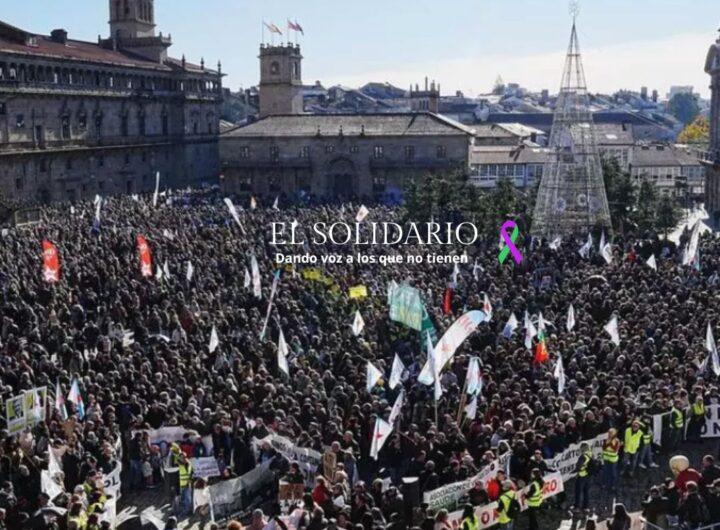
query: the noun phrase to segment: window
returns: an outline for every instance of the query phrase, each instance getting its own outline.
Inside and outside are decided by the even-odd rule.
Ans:
[[[61,137],[65,140],[70,139],[71,135],[70,126],[70,117],[66,115],[61,118]]]
[[[142,157],[142,162],[146,162],[147,160],[147,153],[148,152],[144,151],[142,153],[141,159]]]
[[[72,170],[73,166],[73,163],[72,158],[68,157],[66,160],[66,165],[65,163],[66,169],[67,170]]]
[[[442,159],[446,158],[446,154],[447,154],[446,150],[446,146],[442,145],[438,145],[436,150],[438,159]]]
[[[385,192],[386,190],[387,178],[383,175],[374,175],[373,178],[373,193],[380,194]]]
[[[130,157],[129,153],[126,153],[124,157],[124,163],[126,166],[130,164]]]
[[[120,132],[121,136],[126,137],[128,136],[128,118],[127,114],[122,114],[121,119]]]
[[[293,62],[292,65],[292,75],[294,79],[299,79],[299,69],[298,64],[297,62]]]
[[[15,182],[16,190],[20,191],[21,190],[23,189],[23,182],[22,178],[16,178]]]
[[[163,113],[162,118],[162,125],[161,123],[162,129],[162,134],[166,136],[169,132],[169,126],[168,117],[167,113]]]
[[[102,154],[98,156],[98,167],[102,168],[105,164],[104,163],[104,154],[103,156]]]
[[[252,191],[253,187],[253,180],[251,176],[245,175],[241,175],[238,181],[240,191],[244,192],[248,192]]]
[[[104,183],[103,181],[99,181],[98,184],[98,188],[100,191],[104,190]]]
[[[384,155],[384,151],[383,146],[374,146],[373,153],[374,158],[377,159],[382,159]]]
[[[16,117],[16,128],[24,128],[25,126],[25,121],[24,114],[17,114]]]
[[[279,147],[277,146],[271,146],[270,149],[270,157],[273,162],[275,162],[279,161],[280,153]]]
[[[240,158],[245,159],[249,159],[250,157],[250,153],[249,148],[248,146],[244,146],[240,148]]]
[[[138,117],[138,121],[139,135],[141,136],[145,136],[146,132],[146,124],[145,115],[141,113]]]
[[[334,152],[334,146],[330,145],[327,145],[325,148],[325,152],[328,154],[330,154]]]
[[[350,151],[350,153],[357,154],[359,151],[359,147],[357,146],[351,146]]]
[[[47,161],[46,159],[42,159],[39,161],[38,168],[39,172],[45,173],[47,170]]]
[[[271,192],[280,192],[282,191],[281,186],[281,180],[279,176],[275,175],[270,177],[269,182],[269,188]]]
[[[4,102],[0,102],[0,115],[6,115],[7,110],[6,103]]]
[[[87,126],[87,116],[84,114],[80,114],[78,118],[78,122],[79,126],[80,129],[85,130]]]
[[[300,150],[300,158],[304,159],[308,159],[310,156],[310,151],[309,146],[302,146]]]
[[[405,158],[408,160],[413,160],[415,157],[415,147],[412,145],[407,145],[409,146],[405,146]]]
[[[279,72],[280,66],[279,68],[279,63],[276,61],[275,61],[271,63],[270,68],[270,73],[274,75],[277,75]]]
[[[100,138],[102,134],[102,126],[103,120],[102,115],[96,115],[95,118],[95,134],[96,138]]]

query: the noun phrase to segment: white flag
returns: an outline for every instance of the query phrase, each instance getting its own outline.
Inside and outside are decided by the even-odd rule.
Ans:
[[[273,209],[278,210],[279,208],[279,197],[276,197],[273,204]]]
[[[246,266],[244,276],[244,288],[246,288],[250,287],[251,283],[251,276],[249,271]]]
[[[537,335],[537,331],[530,318],[526,310],[524,320],[525,338],[524,342],[527,349],[532,349],[532,339]]]
[[[278,346],[278,363],[279,369],[289,376],[289,367],[287,357],[289,349],[285,340],[282,330],[281,329],[279,333]]]
[[[440,373],[443,367],[444,366],[438,366],[440,363],[435,354],[435,350],[432,344],[429,331],[426,331],[426,346],[429,366],[433,376],[434,392],[434,398],[436,402],[439,400],[442,395],[442,388],[440,380]]]
[[[562,358],[561,356],[558,356],[558,360],[555,367],[553,376],[557,379],[558,385],[558,395],[562,394],[565,388],[566,380]]]
[[[600,252],[602,252],[604,248],[606,243],[605,238],[604,230],[602,230],[601,233],[601,237],[598,248]]]
[[[563,239],[559,236],[558,236],[552,240],[549,244],[550,249],[555,250],[556,250],[560,247],[562,240]]]
[[[712,331],[710,323],[708,322],[706,338],[706,347],[709,352],[712,361],[713,371],[716,376],[720,376],[720,357],[719,359],[717,348]]]
[[[392,425],[378,417],[376,422],[371,445],[370,456],[377,461],[379,452],[387,440],[392,430]]]
[[[156,279],[159,281],[161,281],[163,277],[163,271],[161,267],[157,267],[156,274]]]
[[[190,260],[187,262],[186,277],[187,281],[190,282],[193,276],[194,272],[194,268]]]
[[[174,234],[170,231],[166,229],[163,230],[163,235],[165,238],[171,240],[172,242],[175,238]]]
[[[471,357],[468,365],[466,394],[473,395],[479,392],[481,388],[480,363],[478,357]]]
[[[166,261],[164,263],[163,268],[163,272],[165,277],[168,278],[170,277],[170,273],[168,264],[166,259]]]
[[[490,322],[492,315],[492,306],[489,300],[487,293],[484,294],[483,311],[486,315],[486,320]]]
[[[262,297],[261,278],[258,263],[255,255],[253,254],[251,257],[251,267],[253,292],[254,296],[258,299]]]
[[[209,345],[209,351],[212,355],[217,348],[219,344],[219,340],[215,325],[213,327],[211,333]]]
[[[452,276],[452,282],[453,284],[457,284],[457,280],[460,273],[457,263],[455,264],[454,264]]]
[[[606,243],[602,248],[601,250],[601,254],[602,256],[605,260],[607,264],[613,263],[612,262],[613,257],[612,254],[612,249],[610,243]]]
[[[75,215],[75,209],[73,205],[72,207],[71,205],[70,210],[71,215]]]
[[[156,183],[155,190],[153,196],[153,207],[157,207],[158,196],[159,194],[159,189],[160,173],[156,171]]]
[[[477,413],[477,404],[478,398],[476,394],[465,408],[465,413],[467,418],[471,420],[475,420]]]
[[[250,202],[250,206],[251,210],[253,210],[257,208],[257,202],[254,196],[251,196]]]
[[[513,312],[511,314],[504,328],[502,333],[504,337],[510,339],[514,331],[518,326],[518,321]]]
[[[620,342],[619,334],[617,318],[614,314],[609,322],[605,325],[604,330],[611,336],[611,341],[618,347]]]
[[[94,204],[96,205],[101,202],[102,202],[102,199],[100,195],[96,194],[95,198],[94,199]]]
[[[393,406],[388,420],[391,425],[394,424],[401,411],[404,399],[404,390],[401,390],[397,397]]]
[[[239,215],[231,199],[225,197],[224,201],[228,208],[233,218],[236,222],[240,228],[244,235],[246,233],[244,228],[240,220]]]
[[[362,332],[365,326],[364,321],[359,311],[357,309],[352,326],[352,331],[355,336],[359,336]]]
[[[395,355],[392,366],[389,382],[389,388],[393,389],[400,383],[402,375],[405,369],[405,367],[402,362],[399,356],[396,353]]]
[[[568,309],[566,327],[569,333],[574,328],[575,324],[575,315],[573,306],[571,304]]]
[[[367,364],[366,379],[366,389],[368,393],[369,393],[381,378],[383,373],[378,369],[370,362],[368,360]]]
[[[367,208],[363,205],[362,204],[356,215],[356,222],[361,222],[366,218],[369,213],[369,209]]]
[[[592,247],[592,237],[590,233],[589,232],[587,241],[579,250],[579,252],[580,256],[587,259],[589,256],[590,251]]]
[[[479,276],[478,271],[484,272],[484,269],[477,263],[477,259],[476,259],[473,266],[473,276],[475,281],[479,281]]]
[[[96,195],[96,200],[95,204],[96,204],[95,218],[98,223],[99,223],[101,219],[100,214],[102,203],[103,202],[99,195],[97,197]]]
[[[657,271],[657,265],[655,257],[653,253],[648,259],[646,262],[649,267],[656,271]]]

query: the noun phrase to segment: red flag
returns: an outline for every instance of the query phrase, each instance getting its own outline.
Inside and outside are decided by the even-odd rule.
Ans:
[[[536,364],[543,364],[549,361],[549,356],[546,345],[544,340],[541,340],[536,346],[536,351],[534,360]]]
[[[443,314],[449,314],[451,311],[452,298],[453,290],[451,287],[447,287],[444,293],[443,298]]]
[[[263,23],[268,30],[272,33],[274,33],[282,35],[282,31],[274,24],[273,23],[269,24],[264,22]]]
[[[43,259],[44,263],[43,270],[43,276],[45,281],[49,283],[55,283],[60,281],[60,264],[58,252],[56,246],[48,240],[43,240],[42,244],[43,250]]]
[[[141,275],[144,277],[152,276],[152,261],[151,252],[145,238],[141,235],[137,235],[137,245],[139,250],[140,262]]]

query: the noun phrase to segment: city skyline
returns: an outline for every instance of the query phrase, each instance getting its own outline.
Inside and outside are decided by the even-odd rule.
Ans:
[[[205,2],[159,0],[156,5],[157,30],[173,36],[172,55],[198,64],[202,56],[211,68],[221,59],[226,77],[223,85],[233,90],[258,84],[259,76],[257,54],[262,34],[262,20],[276,23],[285,34],[274,42],[287,41],[287,19],[300,21],[307,35],[298,37],[304,57],[303,80],[307,85],[319,80],[326,86],[337,84],[357,86],[370,82],[388,82],[403,89],[428,77],[441,83],[444,96],[461,90],[467,95],[490,92],[497,76],[533,90],[557,91],[571,23],[566,0],[554,0],[550,6],[535,0],[515,0],[513,12],[497,0],[474,2],[459,0],[441,6],[430,0],[417,0],[410,8],[383,12],[384,3],[374,0],[333,10],[320,0],[308,0],[299,7],[288,0],[209,0]],[[656,88],[663,98],[671,85],[690,85],[705,98],[709,96],[709,78],[702,70],[709,45],[717,38],[716,23],[708,22],[720,19],[720,11],[711,0],[696,0],[690,9],[679,0],[639,1],[625,6],[621,0],[584,0],[578,21],[578,30],[590,92],[611,93],[620,89]],[[72,9],[46,0],[42,6],[15,3],[5,8],[2,21],[36,33],[47,34],[56,27],[68,29],[70,39],[95,41],[98,35],[107,36],[108,3],[96,0],[74,0]],[[208,10],[221,15],[208,17]]]

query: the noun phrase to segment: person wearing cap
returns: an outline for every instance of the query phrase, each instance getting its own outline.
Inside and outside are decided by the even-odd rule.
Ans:
[[[498,500],[498,520],[501,530],[513,530],[514,520],[511,518],[509,513],[511,504],[516,498],[516,494],[513,488],[513,483],[509,480],[504,480],[502,483],[502,492]]]
[[[627,427],[625,431],[623,448],[624,452],[624,457],[623,461],[625,472],[632,478],[637,467],[640,446],[642,442],[643,433],[640,429],[640,422],[637,420],[633,420],[631,426]]]
[[[616,428],[610,428],[606,439],[603,443],[603,451],[602,455],[603,461],[603,480],[605,487],[612,492],[616,492],[618,485],[618,472],[620,445],[620,441],[618,437]]]

